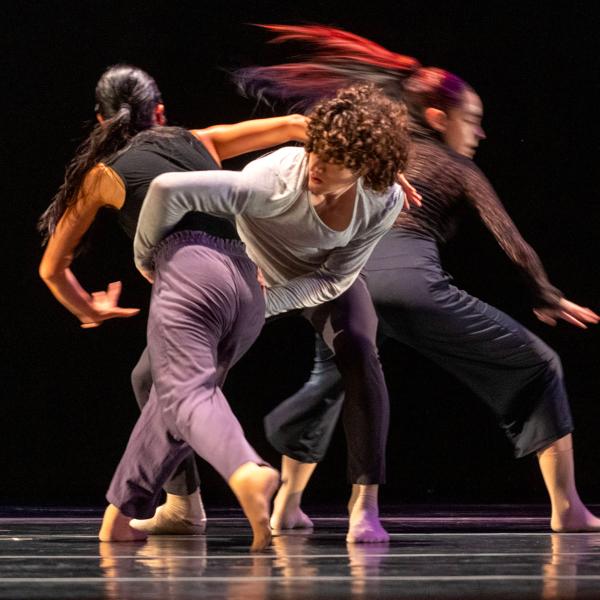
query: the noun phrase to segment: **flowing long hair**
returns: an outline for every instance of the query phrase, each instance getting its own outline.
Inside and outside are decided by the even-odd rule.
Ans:
[[[98,81],[95,92],[96,103],[95,112],[103,118],[103,122],[95,125],[87,137],[77,149],[75,155],[66,168],[64,180],[48,207],[38,220],[38,229],[43,237],[43,244],[47,241],[54,231],[58,222],[68,208],[75,203],[86,175],[90,169],[98,163],[111,157],[126,147],[132,138],[140,132],[152,128],[155,124],[155,109],[162,100],[160,92],[154,79],[141,69],[127,64],[119,64],[108,67]]]
[[[261,24],[256,25],[276,35],[270,43],[294,41],[306,44],[308,48],[306,55],[300,61],[268,66],[251,66],[234,71],[233,78],[240,92],[244,95],[272,105],[281,101],[290,108],[307,110],[320,99],[334,96],[338,88],[357,83],[373,83],[390,97],[405,101],[412,123],[427,127],[424,118],[424,108],[433,107],[445,111],[461,103],[464,91],[471,88],[461,78],[445,70],[434,67],[423,67],[416,58],[395,53],[364,37],[339,29],[322,25],[292,25]]]

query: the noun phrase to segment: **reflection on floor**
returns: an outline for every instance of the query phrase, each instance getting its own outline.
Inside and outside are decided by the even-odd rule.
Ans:
[[[386,507],[383,521],[392,535],[390,544],[350,545],[344,542],[346,522],[342,516],[316,516],[314,531],[275,536],[270,550],[254,555],[249,553],[250,529],[238,511],[210,512],[207,535],[194,537],[151,537],[147,543],[99,543],[96,538],[101,510],[69,509],[0,509],[0,598],[23,599],[113,599],[117,600],[226,599],[260,600],[265,599],[313,600],[338,598],[483,599],[600,599],[600,534],[552,534],[547,530],[548,516],[546,507],[501,506],[441,507]]]

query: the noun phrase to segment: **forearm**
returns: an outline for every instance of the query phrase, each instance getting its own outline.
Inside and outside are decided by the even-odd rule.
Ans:
[[[201,172],[171,173],[158,176],[151,184],[140,213],[134,243],[134,254],[136,265],[145,275],[152,271],[152,256],[154,248],[173,228],[187,212],[197,211],[220,215],[235,215],[243,212],[252,191],[241,173],[230,171],[205,171]]]
[[[561,292],[550,283],[540,259],[534,249],[525,241],[489,182],[479,170],[472,166],[466,173],[467,180],[466,193],[468,199],[478,211],[483,222],[490,231],[502,249],[519,270],[531,289],[538,306],[557,306],[562,296]]]
[[[216,125],[203,130],[198,130],[194,132],[201,140],[208,137],[214,146],[219,156],[222,160],[246,153],[264,149],[291,141],[305,142],[306,138],[306,130],[307,118],[301,115],[295,114],[286,116],[251,120],[231,125]]]
[[[308,275],[295,278],[284,284],[271,287],[266,289],[266,318],[296,309],[306,308],[319,305],[334,299],[348,289],[357,276],[335,277],[320,270]]]
[[[84,290],[71,270],[67,268],[59,272],[42,276],[43,281],[48,287],[56,299],[68,310],[79,319],[83,322],[95,320],[96,314],[92,304],[92,297]]]

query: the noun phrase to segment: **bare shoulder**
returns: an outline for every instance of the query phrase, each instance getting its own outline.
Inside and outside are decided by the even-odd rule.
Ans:
[[[99,163],[92,168],[86,175],[81,188],[80,197],[78,201],[101,206],[111,206],[119,210],[124,203],[125,197],[125,186],[120,176],[112,169],[103,163]]]

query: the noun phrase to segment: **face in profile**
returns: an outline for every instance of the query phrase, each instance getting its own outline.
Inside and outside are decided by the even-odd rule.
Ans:
[[[481,100],[474,91],[467,89],[463,94],[463,100],[461,105],[448,110],[446,114],[447,118],[443,134],[444,140],[454,151],[469,158],[473,158],[475,154],[480,141],[486,138],[485,133],[482,127],[483,107]]]
[[[312,152],[308,154],[308,188],[311,193],[317,195],[322,195],[341,192],[353,185],[358,180],[359,174],[340,164],[324,160],[316,154]]]

